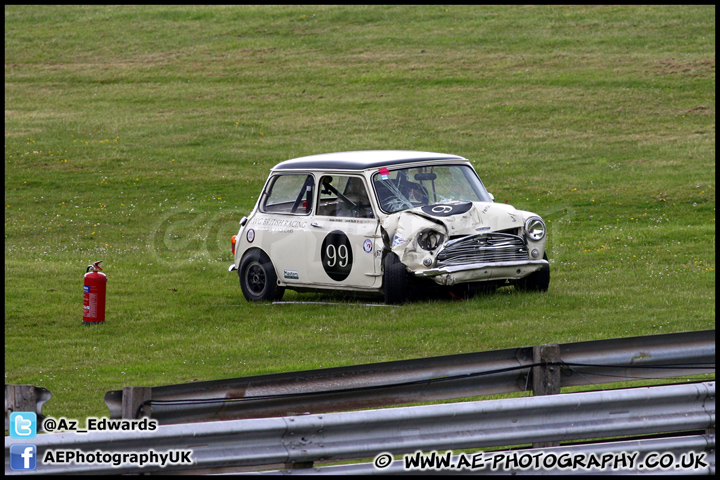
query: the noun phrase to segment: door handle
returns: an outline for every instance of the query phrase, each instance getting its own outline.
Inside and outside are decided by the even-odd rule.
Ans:
[[[321,228],[322,228],[322,226],[316,222],[312,222],[311,225],[312,227]]]

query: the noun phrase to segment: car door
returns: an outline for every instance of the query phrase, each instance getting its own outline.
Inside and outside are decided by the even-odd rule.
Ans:
[[[382,249],[379,233],[379,222],[372,210],[365,181],[362,176],[338,174],[328,175],[321,175],[317,188],[317,203],[309,222],[310,242],[307,270],[313,283],[326,288],[349,289],[373,289],[381,285],[379,264],[376,260],[376,252]]]

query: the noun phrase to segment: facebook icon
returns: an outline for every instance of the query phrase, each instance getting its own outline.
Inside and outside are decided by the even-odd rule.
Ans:
[[[36,460],[37,452],[36,445],[32,444],[12,444],[10,447],[10,466],[12,470],[36,470]]]

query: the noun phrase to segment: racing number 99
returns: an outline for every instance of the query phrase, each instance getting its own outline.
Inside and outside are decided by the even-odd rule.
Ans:
[[[326,236],[322,243],[321,250],[321,259],[324,270],[330,278],[336,281],[341,281],[346,279],[351,272],[353,260],[352,249],[348,237],[342,231],[333,231]]]
[[[341,268],[347,267],[348,262],[348,250],[346,245],[342,244],[336,248],[334,244],[328,244],[326,248],[327,268],[334,268],[336,264]]]

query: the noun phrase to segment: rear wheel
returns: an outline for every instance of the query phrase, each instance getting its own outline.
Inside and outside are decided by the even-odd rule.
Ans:
[[[408,294],[408,275],[405,266],[394,252],[389,252],[384,259],[383,284],[383,291],[386,304],[401,304],[405,302]]]
[[[516,282],[515,287],[516,288],[523,291],[536,291],[545,292],[548,290],[550,281],[550,270],[549,265],[544,265],[541,269]],[[548,260],[547,254],[544,254],[543,259]]]
[[[254,250],[245,254],[240,263],[239,274],[241,287],[243,294],[248,301],[263,301],[280,300],[284,294],[285,288],[277,286],[277,276],[271,261],[267,255],[263,252],[258,250]]]

